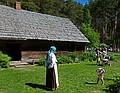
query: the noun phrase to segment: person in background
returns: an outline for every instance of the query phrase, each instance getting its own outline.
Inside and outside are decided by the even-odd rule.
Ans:
[[[105,70],[101,67],[100,67],[96,70],[98,78],[97,79],[97,84],[98,84],[100,80],[101,80],[101,81],[104,86],[104,76]]]
[[[101,55],[102,53],[100,49],[98,47],[96,50],[96,54],[97,64],[100,65],[101,63]]]
[[[56,49],[56,47],[55,46],[51,46],[49,51],[48,51],[45,64],[46,64],[46,86],[48,90],[56,90],[59,86],[58,76],[57,65],[57,60],[55,55]]]
[[[107,50],[107,48],[103,48],[103,52],[102,50],[103,54],[103,58],[104,58],[108,55]]]

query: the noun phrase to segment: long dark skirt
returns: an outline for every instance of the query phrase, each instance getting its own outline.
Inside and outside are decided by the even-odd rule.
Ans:
[[[46,72],[46,85],[47,89],[51,90],[55,90],[57,88],[56,81],[55,72],[54,68],[50,68],[48,69],[47,67]]]

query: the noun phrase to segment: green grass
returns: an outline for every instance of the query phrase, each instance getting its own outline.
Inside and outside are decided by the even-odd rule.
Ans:
[[[59,65],[58,67],[59,75],[60,87],[58,90],[54,91],[49,91],[45,90],[45,76],[46,72],[45,67],[41,66],[35,66],[23,68],[16,68],[0,69],[0,93],[106,93],[105,89],[108,84],[112,83],[113,76],[118,73],[120,73],[120,62],[112,62],[112,66],[106,66],[104,67],[106,72],[105,75],[105,85],[101,85],[101,83],[97,84],[96,83],[96,69],[99,67],[93,62],[81,62],[83,63],[75,64],[69,64]]]

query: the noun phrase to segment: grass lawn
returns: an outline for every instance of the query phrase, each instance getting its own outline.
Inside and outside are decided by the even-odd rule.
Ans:
[[[58,66],[59,74],[60,87],[58,90],[54,91],[47,91],[45,88],[45,67],[41,66],[34,66],[23,68],[16,68],[0,69],[0,93],[106,93],[105,89],[108,84],[112,83],[113,76],[118,73],[120,73],[120,62],[112,62],[112,66],[106,66],[104,67],[106,72],[105,75],[105,85],[101,85],[101,81],[99,84],[96,84],[96,69],[99,67],[93,62],[82,62],[84,63],[74,64],[68,64],[60,65]]]

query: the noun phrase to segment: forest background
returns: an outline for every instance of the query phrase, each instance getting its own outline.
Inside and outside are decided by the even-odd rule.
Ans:
[[[95,48],[100,46],[100,44],[107,44],[109,48],[110,48],[115,52],[120,51],[120,0],[89,0],[87,4],[83,5],[82,2],[78,2],[75,0],[19,0],[17,1],[21,1],[21,5],[22,9],[30,11],[35,12],[52,15],[62,17],[69,18],[82,32],[88,38],[91,43],[89,45],[90,48]],[[0,5],[4,5],[9,6],[15,8],[15,4],[16,0],[0,0]]]

